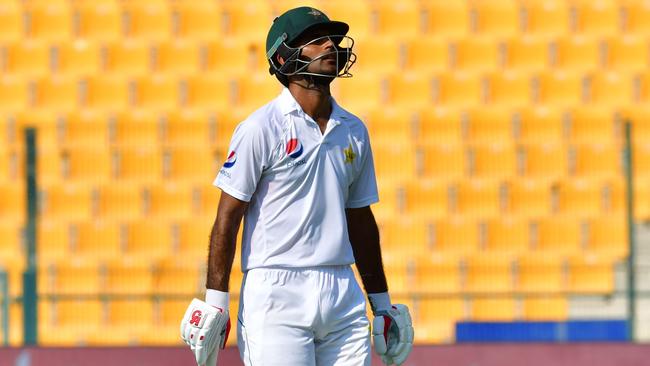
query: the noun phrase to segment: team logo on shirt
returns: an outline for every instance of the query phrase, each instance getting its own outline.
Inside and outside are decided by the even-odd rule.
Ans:
[[[237,160],[235,151],[234,150],[229,153],[229,154],[226,161],[223,165],[224,168],[230,168],[235,165],[236,161]]]
[[[295,159],[302,155],[303,151],[303,147],[299,140],[296,138],[292,138],[287,142],[286,149],[287,154],[293,159]]]

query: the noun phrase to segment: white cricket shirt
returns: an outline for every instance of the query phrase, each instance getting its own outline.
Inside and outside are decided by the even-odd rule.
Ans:
[[[314,120],[305,113],[286,87],[279,96],[252,114],[237,126],[230,143],[228,157],[213,183],[226,193],[238,199],[250,202],[245,214],[242,244],[242,269],[246,271],[253,268],[266,267],[309,267],[327,265],[342,265],[355,263],[348,236],[345,208],[355,208],[367,206],[378,201],[377,187],[372,155],[367,129],[360,119],[338,106],[332,97],[332,111],[324,135]]]

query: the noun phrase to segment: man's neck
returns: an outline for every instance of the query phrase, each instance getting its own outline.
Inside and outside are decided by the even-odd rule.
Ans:
[[[330,90],[329,85],[311,84],[308,86],[302,83],[293,82],[289,84],[289,90],[298,103],[306,114],[316,121],[324,132],[332,110],[332,106],[330,98]]]

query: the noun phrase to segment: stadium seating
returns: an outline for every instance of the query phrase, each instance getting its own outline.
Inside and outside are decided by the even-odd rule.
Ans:
[[[467,2],[452,2],[441,0],[432,0],[423,2],[423,9],[425,17],[425,23],[423,28],[426,34],[433,34],[445,37],[461,37],[467,35],[470,31],[470,14]]]
[[[509,37],[504,43],[504,66],[507,70],[527,72],[537,72],[549,67],[550,62],[549,45],[545,38],[537,36],[527,35]]]
[[[527,0],[522,2],[524,13],[524,28],[526,33],[542,37],[549,38],[564,35],[569,33],[570,21],[570,10],[565,1],[559,0]]]
[[[21,8],[17,2],[3,2],[0,6],[0,40],[3,42],[8,42],[18,40],[21,38],[23,31],[23,21],[21,12]]]
[[[75,33],[78,37],[92,41],[103,42],[116,41],[120,39],[122,35],[122,21],[121,10],[117,3],[108,1],[106,2],[91,2],[75,3],[74,16],[78,19],[76,25],[76,29]]]

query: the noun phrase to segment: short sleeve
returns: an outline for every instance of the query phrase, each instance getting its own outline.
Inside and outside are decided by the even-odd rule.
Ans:
[[[233,134],[229,147],[227,156],[225,161],[213,183],[213,184],[221,189],[226,193],[240,200],[248,202],[251,198],[256,189],[267,159],[267,144],[260,126],[256,125],[253,121],[244,121],[238,125]]]
[[[356,178],[350,186],[348,197],[346,204],[346,208],[358,208],[368,206],[379,201],[378,196],[378,192],[372,151],[367,133],[365,136],[365,142],[363,145],[363,151],[360,157],[361,161],[360,162],[358,174]]]

